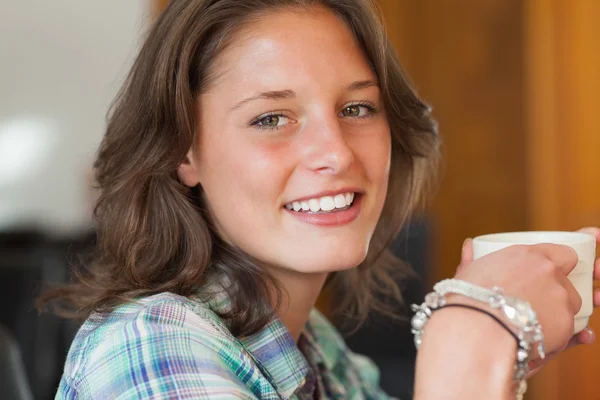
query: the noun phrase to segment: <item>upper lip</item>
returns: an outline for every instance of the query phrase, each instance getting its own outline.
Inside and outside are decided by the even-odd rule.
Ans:
[[[309,195],[297,198],[294,199],[283,204],[289,204],[293,202],[299,202],[311,199],[324,197],[327,196],[334,196],[340,194],[350,193],[361,194],[364,192],[356,187],[347,187],[335,190],[330,190],[324,191]]]

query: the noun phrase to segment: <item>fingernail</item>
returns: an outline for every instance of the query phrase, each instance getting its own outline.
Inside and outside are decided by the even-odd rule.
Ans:
[[[588,344],[590,344],[594,343],[596,338],[595,334],[593,330],[589,328],[586,328],[586,330],[588,334]]]

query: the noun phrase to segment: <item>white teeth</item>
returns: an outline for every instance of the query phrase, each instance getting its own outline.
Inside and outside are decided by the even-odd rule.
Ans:
[[[294,210],[295,212],[306,211],[316,212],[321,211],[327,212],[332,210],[345,208],[353,203],[354,197],[354,193],[344,193],[334,196],[326,196],[303,201],[296,201],[286,204],[285,208],[289,210]]]
[[[346,193],[345,196],[345,200],[347,205],[348,205],[352,204],[354,197],[354,193]]]
[[[320,206],[321,210],[326,211],[330,211],[336,208],[334,201],[334,198],[330,196],[325,196],[320,199]]]
[[[308,202],[310,210],[310,211],[315,212],[319,211],[320,209],[320,203],[318,199],[310,199]]]

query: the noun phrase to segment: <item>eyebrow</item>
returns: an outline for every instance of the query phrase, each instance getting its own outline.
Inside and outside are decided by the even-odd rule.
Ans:
[[[261,99],[264,100],[278,100],[292,98],[296,96],[296,94],[293,90],[289,90],[274,91],[270,91],[261,93],[243,100],[235,105],[231,110],[235,110],[248,103],[252,101]]]
[[[377,81],[373,80],[364,80],[362,81],[356,81],[347,86],[346,91],[355,91],[368,88],[371,87],[379,87],[379,83]]]
[[[232,111],[237,109],[250,102],[257,100],[279,100],[293,98],[297,95],[293,90],[287,89],[288,90],[274,91],[269,91],[258,94],[245,99],[241,101],[231,108]],[[361,81],[356,81],[352,83],[346,87],[346,91],[355,91],[372,87],[379,87],[378,81],[373,80],[365,80]]]

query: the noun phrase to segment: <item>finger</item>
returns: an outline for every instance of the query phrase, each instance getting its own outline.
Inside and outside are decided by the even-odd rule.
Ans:
[[[461,264],[467,264],[473,261],[473,242],[471,238],[467,238],[463,243],[461,255]]]
[[[561,271],[566,276],[574,269],[578,261],[578,256],[576,252],[572,247],[564,245],[547,243],[532,245],[534,249],[552,261]]]
[[[527,376],[527,380],[528,379],[532,377],[536,374],[544,367],[551,356],[552,356],[553,359],[553,355],[548,355],[545,360],[538,359],[534,359],[536,360],[529,361],[528,366],[530,371]]]
[[[578,345],[593,344],[595,341],[596,336],[594,332],[591,328],[585,328],[580,332],[572,336],[567,345],[563,351],[567,350]]]
[[[573,285],[566,276],[576,267],[578,260],[578,256],[575,250],[569,246],[554,244],[541,244],[533,246],[539,251],[552,261],[563,274],[557,274],[561,284],[567,290],[569,306],[574,316],[580,310],[582,303],[581,297]]]
[[[600,228],[594,227],[588,227],[578,230],[578,232],[585,233],[589,234],[595,237],[597,242],[600,242]]]
[[[547,363],[557,357],[560,353],[559,351],[546,354],[546,357],[543,359],[537,358],[532,360],[528,362],[528,366],[530,371],[527,376],[527,380],[539,372]]]
[[[558,351],[548,354],[543,360],[538,358],[529,362],[529,367],[531,371],[529,376],[535,375],[539,370],[551,360],[561,353],[573,347],[584,344],[593,344],[595,341],[595,334],[593,330],[589,328],[585,328],[584,330],[572,336],[566,346],[562,351]]]
[[[466,265],[470,264],[473,260],[473,252],[472,239],[468,238],[463,242],[463,245],[461,251],[461,263],[458,265],[457,269],[457,273],[459,273]]]
[[[572,340],[574,342],[573,346],[580,344],[592,344],[595,342],[596,336],[594,331],[590,328],[586,328],[580,332],[573,337]],[[571,345],[571,341],[570,340],[569,345]]]
[[[596,307],[600,306],[600,290],[596,290],[598,291],[595,291],[593,297],[594,307]]]
[[[582,305],[582,300],[581,296],[576,289],[570,280],[564,275],[558,273],[557,276],[561,284],[567,292],[567,296],[569,304],[570,309],[574,317],[580,310]]]
[[[546,355],[544,359],[537,358],[528,362],[528,364],[530,371],[527,377],[528,379],[538,373],[549,361],[553,359],[559,354],[563,351],[581,344],[591,344],[595,342],[595,333],[589,328],[587,328],[572,337],[569,341],[567,345],[564,350],[551,353]]]
[[[594,279],[600,280],[600,258],[596,259],[594,266]]]
[[[594,343],[595,339],[595,333],[589,328],[585,328],[585,329],[571,337],[567,345],[563,351],[567,350],[571,348],[579,345],[590,344]]]

